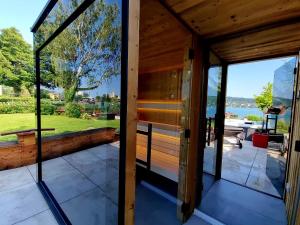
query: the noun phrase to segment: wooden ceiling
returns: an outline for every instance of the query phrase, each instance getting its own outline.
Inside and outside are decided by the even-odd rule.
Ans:
[[[295,54],[300,48],[300,37],[299,33],[300,15],[300,0],[227,0],[163,0],[161,1],[192,29],[204,39],[209,41],[214,51],[222,58],[226,61],[230,62],[279,55]]]

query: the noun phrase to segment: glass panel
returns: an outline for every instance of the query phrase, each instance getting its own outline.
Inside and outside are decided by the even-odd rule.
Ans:
[[[44,160],[42,164],[43,180],[46,184],[72,224],[117,224],[118,214],[118,186],[119,146],[118,140],[120,121],[120,47],[121,29],[120,12],[121,6],[120,2],[109,1],[109,4],[100,0],[95,2],[48,45],[41,52],[41,98],[42,152]],[[59,15],[64,12],[57,9],[53,15]],[[77,4],[73,5],[70,0],[69,7],[75,8]]]
[[[138,127],[138,131],[148,131],[149,124],[152,124],[151,163],[151,170],[172,180],[177,181],[178,179],[178,173],[180,141],[180,132],[181,100],[182,70],[175,70],[170,71],[142,74],[139,75],[138,109],[138,116],[139,120]],[[137,134],[137,158],[145,162],[147,161],[148,134]]]
[[[217,146],[218,141],[217,138],[217,134],[216,119],[219,112],[219,104],[220,100],[219,100],[221,89],[221,85],[222,69],[220,61],[214,54],[210,52],[209,57],[209,67],[207,73],[208,78],[207,83],[207,90],[206,123],[206,143],[204,152],[204,156],[202,180],[203,187],[202,192],[202,199],[207,193],[213,185],[215,181],[216,170]]]
[[[58,1],[39,28],[38,29],[34,34],[34,45],[36,48],[38,47],[53,34],[53,33],[76,9],[84,0],[58,0]]]
[[[204,157],[204,172],[208,173],[215,176],[216,164],[216,151],[217,153],[216,145],[217,141],[216,137],[215,120],[217,114],[218,104],[218,98],[220,93],[221,79],[222,71],[222,67],[218,66],[211,66],[208,71],[208,78],[207,101],[207,109],[206,116],[207,126],[206,145]]]

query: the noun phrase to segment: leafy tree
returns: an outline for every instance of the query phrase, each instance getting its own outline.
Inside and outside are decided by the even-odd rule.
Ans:
[[[268,82],[263,88],[263,90],[260,95],[256,96],[256,95],[254,96],[256,104],[259,109],[264,112],[270,107],[272,106],[272,83]]]
[[[17,29],[12,27],[13,28],[1,29],[0,40],[0,84],[3,84],[7,86],[13,87],[15,94],[18,95],[20,94],[22,86],[28,89],[28,91],[32,94],[35,78],[33,67],[33,58],[32,49],[30,45],[25,41],[20,33]]]
[[[106,4],[103,0],[99,0],[94,3],[59,35],[56,39],[51,42],[45,50],[45,54],[51,53],[51,57],[45,57],[52,61],[44,64],[48,66],[48,71],[53,70],[54,75],[52,83],[64,89],[64,98],[66,102],[70,102],[74,101],[77,91],[83,91],[92,90],[98,87],[113,76],[117,76],[120,71],[120,18],[118,4]],[[68,15],[77,8],[82,0],[70,0],[69,3],[60,1],[52,16],[53,21],[48,23],[40,32],[44,32],[42,36],[47,36],[60,24],[65,20],[65,16]]]

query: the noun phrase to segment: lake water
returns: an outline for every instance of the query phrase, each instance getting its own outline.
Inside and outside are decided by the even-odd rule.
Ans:
[[[260,117],[264,117],[264,116],[261,110],[257,108],[249,108],[231,107],[226,107],[226,112],[231,113],[237,115],[239,119],[242,119],[248,116],[249,115],[255,115]],[[284,115],[281,115],[277,118],[280,120],[284,120],[285,122],[289,122],[290,120],[291,115],[291,111],[289,108]],[[216,112],[216,108],[212,106],[211,106],[207,108],[207,117],[215,117]]]
[[[246,108],[230,107],[226,107],[226,112],[229,112],[238,116],[238,117],[242,119],[248,115],[256,115],[262,117],[263,117],[263,113],[257,108]],[[212,106],[211,106],[207,108],[207,116],[210,117],[214,117],[216,113],[216,108]]]
[[[226,112],[231,113],[236,115],[240,118],[242,119],[243,118],[248,116],[249,115],[255,115],[261,117],[263,117],[263,113],[260,109],[256,108],[242,108],[230,107],[226,107]]]

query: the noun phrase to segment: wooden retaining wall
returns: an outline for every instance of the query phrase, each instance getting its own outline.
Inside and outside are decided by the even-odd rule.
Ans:
[[[57,135],[43,138],[42,143],[42,152],[43,160],[51,159],[68,154],[89,148],[102,144],[111,142],[115,140],[115,128],[99,128],[90,130],[70,133],[61,135]],[[0,170],[15,168],[36,163],[37,157],[37,146],[36,142],[35,133],[29,132],[18,136],[18,142],[8,142],[0,143]]]

